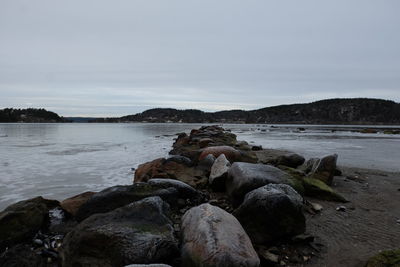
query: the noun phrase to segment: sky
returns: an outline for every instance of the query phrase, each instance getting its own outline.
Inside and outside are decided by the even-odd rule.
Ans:
[[[42,107],[65,116],[119,116],[133,114],[155,107],[192,108],[210,111],[233,109],[249,110],[281,104],[302,103],[328,98],[355,97],[383,98],[400,102],[400,1],[396,0],[270,0],[108,0],[0,0],[0,107]]]

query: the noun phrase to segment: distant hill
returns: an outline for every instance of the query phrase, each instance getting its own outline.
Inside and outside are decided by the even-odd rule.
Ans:
[[[42,109],[29,108],[27,109],[19,109],[8,108],[0,110],[0,122],[18,122],[35,123],[58,122],[69,122],[66,119],[61,117],[57,114],[53,112]]]
[[[139,114],[125,116],[118,118],[102,118],[93,120],[92,122],[174,122],[197,123],[276,123],[307,124],[400,124],[400,104],[393,101],[377,99],[359,98],[351,99],[331,99],[318,101],[306,104],[300,104],[282,105],[247,111],[241,110],[234,110],[214,112],[205,112],[198,110],[191,109],[185,110],[180,110],[169,108],[159,108],[147,110]]]

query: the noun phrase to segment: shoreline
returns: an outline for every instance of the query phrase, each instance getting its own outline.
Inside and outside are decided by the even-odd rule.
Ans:
[[[131,185],[109,187],[98,193],[87,192],[60,202],[35,198],[12,205],[0,214],[0,263],[20,260],[18,256],[27,254],[30,258],[40,262],[46,261],[43,266],[73,266],[89,261],[95,266],[124,266],[130,263],[164,263],[173,266],[185,266],[189,258],[199,257],[198,253],[210,250],[210,255],[202,254],[201,259],[221,262],[231,258],[238,262],[253,262],[251,266],[362,266],[373,256],[382,250],[395,249],[400,243],[400,196],[400,172],[389,172],[372,169],[336,166],[337,155],[330,155],[325,158],[305,160],[302,156],[286,151],[270,149],[236,140],[236,135],[217,126],[210,126],[192,130],[190,135],[181,133],[175,141],[170,158],[158,159],[139,165],[135,173],[135,182]],[[99,238],[94,218],[107,224],[107,242],[134,242],[131,231],[121,227],[121,223],[126,224],[123,218],[147,205],[165,205],[161,203],[168,203],[170,211],[164,214],[164,207],[151,216],[163,216],[163,239],[168,235],[169,252],[161,256],[157,254],[140,258],[132,251],[120,254],[117,250],[103,258],[104,250],[93,241]],[[257,209],[257,215],[265,208],[262,204],[246,206],[251,193],[267,199],[275,196],[271,192],[284,189],[282,197],[287,198],[291,204],[284,204],[288,211],[282,218],[272,205],[269,209],[273,214],[268,220],[275,220],[279,228],[273,231],[263,228],[256,231],[246,223],[247,217],[253,217],[251,209]],[[199,219],[214,225],[203,216],[187,225],[188,218],[202,212],[200,207],[223,221],[206,230],[196,225]],[[238,240],[226,240],[231,234],[224,233],[230,229],[223,226],[233,224],[246,240],[246,250],[237,251],[234,245]],[[219,256],[220,251],[207,246],[208,242],[214,242],[208,234],[221,238],[218,242],[226,243],[228,248],[227,256]],[[195,248],[189,249],[185,244],[200,230],[205,230],[205,240],[195,244]],[[27,223],[32,205],[43,215],[42,221]],[[142,234],[146,241],[151,239],[147,232],[152,233],[158,226],[151,226]],[[52,244],[49,249],[33,243],[48,242]],[[288,217],[294,216],[290,226],[282,222]],[[262,192],[257,189],[266,187],[274,190],[269,193]],[[83,254],[85,249],[94,250],[89,258]],[[304,215],[306,225],[304,232],[300,223]],[[8,228],[11,223],[22,224],[17,228]],[[15,214],[17,221],[12,220],[9,214]],[[120,231],[125,233],[123,237],[115,234]],[[306,202],[295,202],[303,197]],[[144,220],[148,216],[141,210]],[[32,250],[41,254],[32,255]],[[85,248],[74,249],[85,244]],[[235,185],[234,180],[242,181]],[[186,230],[192,227],[199,230]],[[260,241],[259,234],[265,238]],[[236,217],[240,223],[234,223]],[[129,219],[135,221],[138,217]]]

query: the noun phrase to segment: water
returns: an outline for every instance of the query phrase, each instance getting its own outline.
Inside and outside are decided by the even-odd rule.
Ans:
[[[116,184],[131,184],[133,177],[132,169],[144,162],[166,156],[177,133],[200,127],[200,124],[151,124],[134,123],[130,124],[0,124],[0,210],[13,202],[39,195],[59,200],[86,191],[97,191]],[[296,132],[298,126],[288,125],[277,128],[261,125],[223,125],[238,135],[238,139],[254,142],[268,148],[286,149],[302,154],[308,158],[333,153],[339,153],[339,164],[350,166],[396,171],[400,171],[400,136],[394,135],[352,133],[350,128],[332,133],[331,128],[318,126],[312,127],[308,126],[305,133]]]

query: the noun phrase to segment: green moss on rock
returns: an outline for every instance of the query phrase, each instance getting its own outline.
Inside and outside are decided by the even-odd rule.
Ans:
[[[384,251],[376,255],[369,259],[366,265],[366,267],[396,267],[400,266],[400,249],[398,249],[394,250]]]
[[[303,178],[303,184],[305,191],[305,195],[308,196],[313,197],[324,200],[331,201],[344,202],[348,202],[344,197],[337,193],[330,187],[320,180],[308,177]]]

